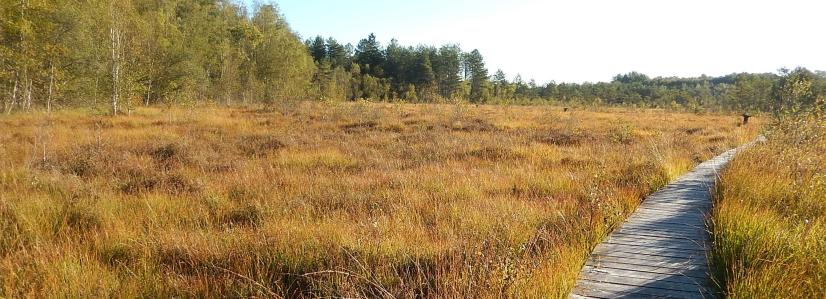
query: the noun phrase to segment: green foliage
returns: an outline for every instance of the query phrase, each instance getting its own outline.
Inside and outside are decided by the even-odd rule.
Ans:
[[[273,4],[255,7],[251,16],[247,15],[246,9],[228,0],[184,0],[166,1],[144,0],[109,1],[100,0],[82,1],[0,0],[0,80],[0,95],[6,112],[53,106],[95,106],[106,103],[116,95],[125,109],[141,104],[170,103],[207,100],[224,101],[228,104],[237,96],[246,101],[272,102],[306,97],[315,68],[312,59]]]

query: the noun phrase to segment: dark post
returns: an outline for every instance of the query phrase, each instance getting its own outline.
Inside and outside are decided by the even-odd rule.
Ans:
[[[749,123],[749,119],[753,116],[744,113],[742,116],[743,118],[743,125],[747,125]]]

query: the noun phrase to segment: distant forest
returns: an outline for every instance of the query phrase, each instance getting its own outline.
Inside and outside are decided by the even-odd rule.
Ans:
[[[139,105],[182,104],[211,101],[230,105],[238,103],[271,103],[309,99],[346,101],[358,99],[417,102],[448,102],[463,100],[475,103],[558,103],[568,105],[604,105],[754,112],[767,112],[821,106],[826,98],[826,73],[800,68],[762,74],[739,73],[720,77],[678,78],[653,78],[634,72],[618,75],[610,82],[581,84],[525,81],[518,75],[510,78],[501,70],[490,72],[479,50],[465,51],[456,45],[405,47],[394,40],[384,47],[372,33],[356,45],[340,43],[333,38],[314,37],[304,41],[292,31],[275,4],[261,5],[250,10],[230,0],[93,0],[79,1],[57,0],[0,0],[0,95],[5,113],[41,108],[49,110],[59,107],[108,107],[116,113]]]

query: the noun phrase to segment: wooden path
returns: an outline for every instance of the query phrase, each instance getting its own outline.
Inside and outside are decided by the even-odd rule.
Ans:
[[[580,274],[570,298],[717,298],[710,277],[706,253],[709,248],[709,234],[706,228],[705,218],[711,208],[711,191],[717,179],[717,172],[727,164],[736,153],[734,149],[700,165],[663,189],[648,197],[621,227],[617,229],[595,248]]]

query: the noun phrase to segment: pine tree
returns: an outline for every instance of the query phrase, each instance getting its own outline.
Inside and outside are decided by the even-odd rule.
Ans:
[[[484,60],[481,54],[478,50],[474,50],[466,55],[465,56],[465,65],[466,71],[469,75],[470,83],[470,100],[474,102],[482,102],[487,100],[490,96],[490,84],[488,76],[488,71],[485,66]]]
[[[499,68],[495,73],[493,77],[493,97],[497,99],[505,99],[509,98],[507,91],[509,88],[509,83],[507,80],[506,74]]]
[[[462,62],[461,60],[462,52],[458,45],[446,45],[441,47],[432,62],[434,72],[438,86],[438,91],[441,96],[445,98],[451,98],[461,96],[462,92],[462,79],[460,75]]]
[[[356,62],[363,66],[362,71],[377,77],[383,77],[384,73],[382,69],[385,59],[384,53],[382,52],[380,43],[376,40],[376,36],[371,33],[367,39],[362,39],[356,48],[355,53],[355,58]]]
[[[424,101],[433,101],[436,94],[437,84],[431,61],[431,56],[432,50],[425,48],[420,49],[418,54],[417,81],[416,83],[419,91],[418,98]]]
[[[320,62],[328,58],[327,47],[325,41],[321,36],[317,36],[310,44],[310,51],[313,58],[316,62]]]
[[[331,37],[327,39],[326,43],[327,49],[327,55],[331,61],[333,68],[341,67],[345,67],[349,68],[351,61],[352,52],[351,54],[346,48]]]

